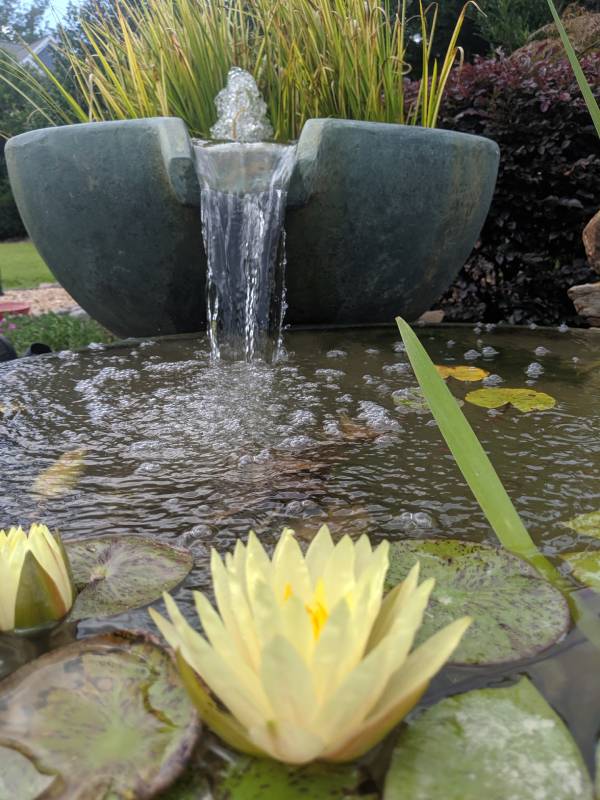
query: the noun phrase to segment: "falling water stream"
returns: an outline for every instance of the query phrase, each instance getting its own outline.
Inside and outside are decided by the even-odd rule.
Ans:
[[[237,68],[230,70],[227,87],[215,99],[220,118],[211,131],[215,138],[229,140],[224,143],[195,141],[197,171],[201,186],[201,221],[208,266],[207,305],[208,331],[213,359],[249,360],[260,359],[271,362],[277,359],[285,310],[285,250],[283,230],[288,185],[295,161],[295,146],[270,143],[262,140],[272,137],[273,131],[266,118],[266,106],[251,75]]]

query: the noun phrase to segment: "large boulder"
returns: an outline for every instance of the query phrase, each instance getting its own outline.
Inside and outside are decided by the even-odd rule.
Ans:
[[[586,318],[589,324],[594,327],[600,327],[600,282],[590,284],[585,284],[573,287],[567,291],[569,296],[573,302],[577,311],[582,317]]]
[[[567,7],[562,18],[566,30],[578,56],[583,57],[594,52],[600,52],[600,13],[586,10],[575,2]],[[531,35],[528,43],[514,52],[511,57],[517,59],[523,56],[528,56],[534,60],[559,59],[564,57],[564,50],[558,31],[553,21]]]
[[[588,261],[593,269],[600,273],[600,210],[591,220],[583,231],[583,239]]]

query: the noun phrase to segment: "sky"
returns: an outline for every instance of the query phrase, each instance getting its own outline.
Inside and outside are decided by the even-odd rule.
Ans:
[[[60,20],[64,14],[69,3],[69,0],[51,0],[49,11],[47,13],[47,18],[50,25],[53,26],[57,20]]]

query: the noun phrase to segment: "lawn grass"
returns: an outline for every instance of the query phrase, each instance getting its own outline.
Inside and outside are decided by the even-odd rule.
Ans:
[[[11,289],[18,289],[33,288],[44,282],[55,282],[55,279],[31,241],[25,240],[16,242],[0,242],[0,284],[4,290]]]

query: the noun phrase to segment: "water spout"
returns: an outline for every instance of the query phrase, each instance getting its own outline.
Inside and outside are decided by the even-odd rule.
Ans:
[[[225,143],[195,142],[196,165],[201,187],[201,207],[202,229],[208,264],[207,310],[208,330],[212,355],[216,358],[275,361],[279,352],[285,304],[285,239],[283,232],[288,185],[295,161],[295,147],[259,141],[274,134],[266,116],[266,106],[251,75],[235,67],[230,71],[227,87],[217,96],[216,103],[221,116],[211,131],[217,137],[238,140]]]

